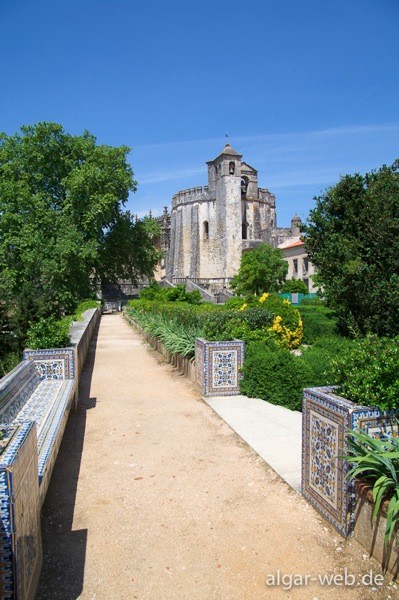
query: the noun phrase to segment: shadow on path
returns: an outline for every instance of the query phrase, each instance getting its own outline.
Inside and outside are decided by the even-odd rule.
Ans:
[[[42,511],[43,567],[36,600],[74,600],[80,596],[83,586],[88,529],[72,530],[73,519],[86,425],[86,411],[96,407],[96,398],[90,397],[90,391],[100,322],[93,335],[84,368],[81,375],[79,386],[79,402],[77,410],[72,407]]]

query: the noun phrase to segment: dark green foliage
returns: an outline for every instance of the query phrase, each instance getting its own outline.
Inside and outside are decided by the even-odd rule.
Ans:
[[[283,293],[297,293],[308,294],[308,289],[305,283],[300,279],[291,279],[285,281],[280,291]]]
[[[397,160],[391,167],[384,166],[377,171],[363,175],[357,174],[344,176],[338,184],[330,188],[316,200],[316,207],[311,211],[307,224],[303,226],[305,245],[310,259],[318,269],[317,280],[329,305],[336,310],[341,330],[346,334],[361,335],[371,332],[381,336],[393,336],[399,333],[399,164]]]
[[[247,346],[245,360],[243,368],[243,378],[240,384],[240,391],[247,396],[260,398],[272,403],[287,407],[293,410],[301,410],[302,402],[302,389],[311,385],[313,374],[310,367],[289,351],[281,348],[272,342],[268,344],[256,342]]]
[[[231,286],[239,296],[247,294],[252,294],[259,295],[263,292],[277,292],[281,287],[285,279],[288,269],[288,264],[282,257],[281,251],[262,242],[256,249],[242,255],[240,268],[237,274],[231,281]]]
[[[354,340],[346,351],[338,355],[333,363],[334,382],[339,385],[339,394],[358,404],[378,407],[382,410],[395,409],[399,407],[399,336],[392,338],[379,338],[375,335],[370,335],[362,339]]]
[[[337,331],[337,321],[332,310],[328,308],[319,300],[315,299],[302,301],[302,304],[298,307],[303,323],[304,336],[303,341],[304,344],[312,344],[318,339],[322,337],[330,337],[338,334]]]
[[[53,348],[61,348],[66,347],[70,344],[69,332],[72,318],[65,318],[61,320],[57,320],[51,317],[46,319],[43,318],[31,325],[27,332],[27,339],[26,341],[28,348],[32,349]]]
[[[190,292],[186,291],[186,287],[183,285],[178,285],[172,288],[161,287],[158,283],[154,282],[149,286],[142,289],[140,293],[140,299],[151,300],[155,300],[161,302],[183,302],[194,305],[199,304],[204,301],[199,291],[195,290]]]
[[[0,379],[8,373],[20,362],[21,358],[20,354],[16,352],[10,352],[8,353],[4,353],[0,359]]]
[[[240,339],[246,342],[270,338],[271,336],[267,329],[272,325],[273,315],[264,309],[259,307],[250,307],[243,311],[223,311],[215,313],[211,313],[205,321],[204,333],[206,338],[211,341],[224,340]]]
[[[133,223],[131,216],[122,209],[131,191],[137,189],[131,168],[127,161],[128,148],[97,145],[95,137],[86,131],[80,136],[68,135],[59,124],[52,123],[39,123],[32,126],[21,127],[21,132],[12,136],[0,133],[0,295],[2,306],[0,317],[0,330],[9,329],[18,341],[17,352],[25,346],[26,334],[30,324],[48,317],[59,319],[64,315],[73,313],[80,299],[90,297],[97,282],[92,276],[110,278],[121,276],[132,277],[136,274],[151,275],[157,259],[157,252],[149,251],[153,226],[146,223]],[[0,358],[6,351],[1,347]]]
[[[91,309],[95,308],[99,308],[101,304],[99,300],[93,300],[95,299],[91,300],[86,300],[81,302],[77,307],[73,316],[73,320],[77,321],[81,320],[85,311]]]
[[[333,362],[342,354],[348,351],[352,345],[352,341],[347,338],[336,336],[330,337],[320,337],[310,346],[303,349],[301,360],[311,368],[313,374],[311,382],[311,387],[333,385],[336,377],[333,367]]]

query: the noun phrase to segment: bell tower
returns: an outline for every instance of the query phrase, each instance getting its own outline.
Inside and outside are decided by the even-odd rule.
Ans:
[[[217,158],[212,161],[207,162],[208,168],[208,183],[210,196],[215,198],[215,227],[220,246],[220,272],[223,272],[225,277],[233,277],[238,271],[241,259],[242,239],[241,166],[242,155],[238,154],[227,142],[225,147]]]

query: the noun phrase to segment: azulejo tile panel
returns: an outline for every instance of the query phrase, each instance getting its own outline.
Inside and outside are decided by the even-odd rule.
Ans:
[[[357,405],[350,401],[335,394],[334,387],[304,389],[303,401],[302,458],[302,492],[309,502],[344,536],[350,535],[354,525],[355,496],[353,482],[347,481],[348,463],[341,457],[347,453],[346,440],[349,430],[360,429],[375,436],[390,435],[394,432],[393,414],[383,415],[378,409]]]
[[[40,375],[41,379],[53,379],[57,380],[62,379],[75,379],[75,371],[74,348],[62,348],[60,349],[25,350],[24,352],[23,359],[32,360],[36,363],[36,367]]]
[[[37,448],[35,424],[30,422],[22,424],[14,429],[7,445],[0,457],[0,504],[1,524],[0,547],[0,600],[9,600],[17,598],[23,600],[35,597],[42,563],[42,553],[40,523],[40,508],[37,463]]]
[[[199,385],[204,396],[217,395],[232,395],[239,394],[239,386],[240,370],[242,366],[244,358],[244,342],[240,340],[212,342],[198,338],[196,342],[196,374],[197,384]]]

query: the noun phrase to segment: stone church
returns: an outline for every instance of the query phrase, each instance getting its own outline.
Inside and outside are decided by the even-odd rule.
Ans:
[[[276,247],[290,237],[299,235],[300,218],[295,216],[291,223],[291,228],[276,228],[276,197],[267,189],[258,187],[258,171],[242,160],[242,156],[227,143],[221,153],[213,160],[207,162],[208,170],[208,185],[184,190],[174,194],[170,214],[165,207],[163,216],[157,218],[161,226],[161,235],[159,246],[163,254],[163,259],[157,274],[157,279],[167,280],[171,283],[179,283],[188,278],[193,282],[218,288],[228,287],[229,281],[238,272],[242,254],[256,248],[262,241]]]

